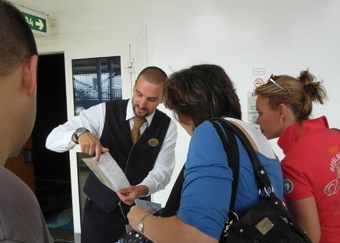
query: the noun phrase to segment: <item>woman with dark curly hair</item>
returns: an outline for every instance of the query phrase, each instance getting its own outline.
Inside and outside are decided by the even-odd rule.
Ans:
[[[340,133],[329,128],[327,120],[325,116],[314,119],[310,119],[314,102],[324,103],[326,92],[324,88],[308,70],[301,72],[298,78],[285,75],[271,76],[268,82],[255,90],[257,97],[256,106],[259,114],[257,121],[261,131],[268,139],[279,138],[278,144],[286,155],[281,162],[284,178],[284,195],[288,208],[299,224],[307,233],[313,243],[317,242],[330,243],[340,242],[340,141]]]
[[[229,209],[232,187],[233,173],[228,164],[228,159],[220,138],[213,125],[209,120],[213,118],[224,118],[239,127],[249,139],[266,170],[275,189],[277,196],[283,198],[283,192],[282,185],[283,181],[280,165],[268,141],[258,130],[241,120],[241,110],[238,96],[231,80],[220,66],[209,64],[203,64],[184,69],[171,75],[165,85],[164,96],[164,105],[174,112],[175,116],[181,125],[191,137],[184,173],[184,181],[181,194],[180,205],[175,216],[167,217],[158,217],[151,215],[149,210],[136,206],[132,207],[128,217],[130,225],[136,230],[140,229],[143,234],[154,242],[176,242],[215,243],[219,242]],[[241,141],[236,138],[239,154],[240,169],[235,204],[235,212],[243,212],[259,202],[258,189],[251,161]]]

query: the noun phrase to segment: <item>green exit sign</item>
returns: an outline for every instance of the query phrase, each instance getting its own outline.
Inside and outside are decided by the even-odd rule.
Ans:
[[[47,35],[47,16],[40,16],[30,13],[25,12],[27,11],[21,11],[30,27],[32,29],[33,33],[45,35]]]

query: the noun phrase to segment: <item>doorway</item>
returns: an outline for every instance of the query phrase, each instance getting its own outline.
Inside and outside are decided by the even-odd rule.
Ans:
[[[36,122],[32,132],[33,153],[35,160],[36,195],[39,202],[52,236],[56,240],[65,240],[62,242],[73,242],[74,232],[73,228],[72,199],[70,169],[70,160],[68,152],[58,153],[46,149],[45,144],[46,138],[53,128],[67,121],[67,109],[66,90],[64,53],[39,56],[37,96],[37,111]]]

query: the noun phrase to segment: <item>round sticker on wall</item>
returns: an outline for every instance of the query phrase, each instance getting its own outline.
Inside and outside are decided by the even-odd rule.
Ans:
[[[292,182],[290,180],[286,179],[284,181],[284,193],[289,194],[292,192],[294,187]]]
[[[258,87],[264,84],[264,82],[262,78],[256,78],[254,81],[255,88],[256,87]]]

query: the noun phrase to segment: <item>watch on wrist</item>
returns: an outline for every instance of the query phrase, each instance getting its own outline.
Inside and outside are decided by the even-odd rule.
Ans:
[[[74,132],[75,140],[76,138],[76,143],[78,143],[78,140],[81,135],[87,132],[89,132],[89,130],[83,127],[81,127],[75,130],[77,131]]]
[[[138,231],[142,234],[143,234],[144,226],[144,222],[147,217],[153,215],[149,213],[148,213],[144,214],[144,215],[141,220],[138,226]]]

